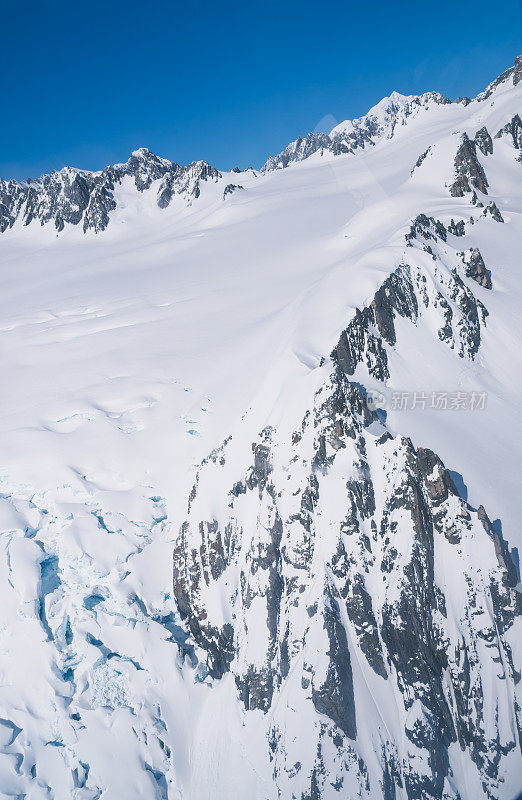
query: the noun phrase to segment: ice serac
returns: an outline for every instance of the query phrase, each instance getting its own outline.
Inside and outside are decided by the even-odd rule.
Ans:
[[[166,208],[175,194],[183,195],[187,200],[197,199],[200,194],[200,182],[219,179],[221,173],[202,160],[184,167],[159,157],[145,147],[133,152],[126,163],[109,166],[100,172],[91,172],[70,168],[65,168],[35,180],[21,182],[0,180],[0,233],[9,230],[19,219],[25,226],[37,221],[42,225],[53,223],[57,231],[63,230],[66,224],[77,225],[81,224],[84,232],[91,231],[98,233],[108,226],[111,212],[116,208],[115,189],[126,178],[131,178],[138,193],[144,192],[157,182],[156,201],[159,208]]]

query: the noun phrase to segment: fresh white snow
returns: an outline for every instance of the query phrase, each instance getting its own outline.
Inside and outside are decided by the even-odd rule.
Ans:
[[[16,225],[0,236],[0,344],[3,381],[0,399],[0,719],[0,796],[86,800],[151,798],[195,800],[232,797],[272,798],[272,789],[260,751],[265,745],[261,711],[242,715],[231,676],[211,685],[193,652],[183,659],[177,649],[184,636],[172,596],[172,550],[198,463],[248,416],[251,433],[306,408],[320,375],[320,358],[328,357],[344,327],[406,255],[405,235],[413,217],[422,212],[442,220],[478,218],[464,246],[479,247],[492,276],[493,290],[472,287],[490,313],[477,360],[463,360],[434,340],[428,329],[397,321],[398,341],[391,360],[389,391],[488,391],[486,409],[472,412],[387,409],[389,427],[436,451],[448,468],[461,474],[472,505],[484,504],[491,519],[499,519],[508,544],[522,549],[519,503],[522,401],[522,351],[518,343],[521,298],[522,168],[507,137],[495,141],[494,153],[483,160],[490,186],[488,201],[495,201],[506,222],[500,225],[469,206],[469,198],[451,198],[448,189],[460,135],[486,125],[492,135],[522,109],[522,86],[499,86],[489,99],[466,106],[427,104],[372,147],[341,157],[318,153],[283,170],[224,174],[218,183],[202,184],[201,197],[189,204],[179,195],[164,211],[157,207],[154,188],[139,194],[129,177],[116,190],[117,205],[106,231],[98,235],[70,225],[57,235],[53,225]],[[370,112],[385,119],[389,101],[401,105],[408,99],[394,93]],[[259,639],[248,642],[250,659],[265,647],[260,626]],[[230,182],[244,186],[223,200],[223,187]],[[412,174],[415,161],[430,146],[430,154]],[[421,254],[426,270],[436,266],[427,254]]]

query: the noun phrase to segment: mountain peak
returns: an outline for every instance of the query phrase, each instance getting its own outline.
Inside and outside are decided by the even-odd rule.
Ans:
[[[77,225],[82,222],[83,231],[92,230],[97,233],[104,230],[109,223],[109,215],[116,207],[115,188],[126,178],[130,178],[138,192],[143,192],[156,183],[156,201],[159,208],[165,209],[175,195],[182,195],[189,204],[200,195],[202,181],[217,180],[221,175],[216,169],[202,161],[183,166],[156,155],[148,148],[142,147],[133,151],[126,162],[108,166],[98,172],[91,172],[69,167],[42,176],[36,181],[17,182],[0,180],[0,233],[10,229],[18,219],[25,225],[38,221],[43,225],[52,221],[58,231],[63,230],[66,224]]]
[[[496,89],[503,85],[508,85],[517,86],[522,80],[522,55],[518,55],[515,59],[514,64],[502,73],[493,81],[488,85],[484,91],[477,96],[477,100],[482,101],[489,98]]]
[[[141,147],[132,151],[131,156],[136,158],[145,159],[152,158],[150,157],[156,158],[155,154],[148,148],[144,147]]]
[[[1,343],[2,359],[0,506],[0,650],[4,690],[0,700],[0,798],[109,800],[287,800],[512,800],[520,791],[522,768],[522,596],[517,588],[522,537],[518,480],[522,430],[516,423],[522,387],[522,350],[518,347],[522,276],[520,271],[522,127],[517,62],[487,101],[450,102],[435,92],[415,96],[393,91],[365,114],[331,131],[299,137],[270,163],[273,169],[314,156],[284,173],[220,173],[201,159],[182,166],[141,147],[96,173],[65,168],[29,183],[0,182]]]

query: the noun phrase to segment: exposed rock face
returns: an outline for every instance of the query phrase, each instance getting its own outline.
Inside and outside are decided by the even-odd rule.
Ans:
[[[326,593],[328,599],[323,608],[323,626],[328,638],[328,666],[325,678],[316,689],[312,678],[312,693],[311,698],[317,713],[327,716],[342,733],[351,740],[356,739],[357,734],[352,672],[348,642],[345,628],[343,624],[339,604],[330,589]]]
[[[505,222],[495,202],[491,202],[484,208],[483,215],[486,216],[490,216],[496,221],[501,223]]]
[[[460,237],[465,235],[465,224],[464,220],[459,220],[455,222],[452,218],[448,227],[448,232],[456,236]]]
[[[226,199],[227,195],[231,194],[235,191],[239,189],[240,190],[244,189],[244,187],[240,185],[234,184],[227,184],[223,192],[223,199]]]
[[[462,197],[466,193],[477,189],[484,194],[487,194],[488,183],[483,169],[477,157],[475,142],[470,140],[467,134],[463,133],[455,159],[456,178],[450,189],[450,194],[455,197]]]
[[[518,149],[522,149],[522,121],[517,113],[511,120],[496,133],[494,138],[497,139],[509,134],[512,140],[513,146]]]
[[[261,430],[250,448],[230,438],[204,462],[191,493],[187,519],[180,532],[174,556],[174,590],[181,611],[198,645],[206,652],[209,675],[220,677],[230,670],[245,709],[263,711],[275,789],[281,797],[328,799],[336,797],[393,798],[403,789],[410,800],[459,800],[455,782],[464,762],[473,772],[486,797],[496,798],[504,758],[520,747],[522,728],[519,664],[513,662],[513,645],[522,632],[522,596],[514,589],[519,577],[508,547],[481,507],[476,511],[461,497],[438,455],[401,436],[393,437],[367,403],[364,388],[349,379],[360,364],[378,381],[389,377],[388,349],[397,345],[397,318],[418,324],[426,309],[441,316],[437,338],[469,360],[476,356],[486,311],[454,269],[443,265],[459,255],[448,245],[446,228],[440,221],[422,214],[414,219],[407,239],[412,255],[383,282],[370,305],[356,312],[323,368],[325,376],[302,419]],[[473,249],[467,263],[469,276],[483,285],[488,274],[479,251]],[[426,241],[439,264],[434,282],[415,255],[426,250]],[[458,236],[466,235],[452,220]]]
[[[58,231],[62,230],[66,223],[77,225],[81,223],[84,232],[91,230],[97,233],[105,229],[109,223],[109,214],[117,206],[114,195],[115,187],[126,178],[130,178],[139,192],[147,191],[155,181],[160,181],[157,190],[157,203],[160,208],[167,208],[174,194],[182,194],[189,200],[199,197],[201,181],[214,180],[220,177],[220,173],[205,162],[195,162],[185,167],[157,156],[143,148],[134,152],[126,163],[107,167],[99,173],[95,173],[68,168],[42,176],[39,180],[25,182],[5,181],[0,180],[0,233],[12,227],[17,220],[22,220],[25,226],[37,221],[42,225],[52,222]]]
[[[476,511],[462,500],[439,458],[432,451],[416,447],[406,438],[390,436],[367,407],[363,389],[349,381],[337,347],[331,363],[332,372],[316,392],[313,405],[293,431],[263,429],[249,454],[229,440],[204,463],[192,494],[189,514],[179,538],[174,559],[174,589],[197,644],[207,651],[209,674],[219,676],[225,668],[233,673],[244,708],[268,712],[266,724],[275,785],[283,797],[336,797],[332,787],[350,797],[393,797],[402,786],[410,799],[457,798],[453,778],[463,759],[472,764],[487,795],[494,796],[501,758],[518,746],[522,719],[517,693],[519,677],[510,650],[521,629],[521,597],[512,587],[517,575],[505,543],[494,534],[483,510]],[[358,714],[366,686],[377,697],[388,696],[391,710],[384,704],[375,718]],[[370,726],[378,765],[376,769],[358,735]],[[222,505],[210,514],[205,495],[210,487],[222,487]],[[226,657],[216,670],[215,646],[220,638],[227,643]],[[392,716],[402,725],[403,739],[391,737]],[[223,600],[219,608],[210,600],[218,590]],[[300,709],[296,723],[289,716],[288,707]],[[508,712],[496,714],[500,702]]]
[[[430,153],[431,147],[428,147],[418,158],[412,170],[412,175],[414,170],[420,167]]]
[[[82,225],[83,231],[101,232],[109,225],[110,213],[116,208],[115,190],[125,178],[130,177],[139,193],[150,189],[153,183],[160,182],[155,188],[157,205],[165,209],[175,195],[182,195],[190,202],[200,196],[202,182],[218,180],[222,174],[202,160],[184,167],[155,155],[148,149],[142,148],[132,153],[126,164],[116,164],[96,173],[70,168],[66,168],[34,180],[22,182],[0,180],[0,233],[9,229],[20,219],[25,226],[37,220],[42,225],[52,222],[60,232],[66,224]],[[383,138],[390,138],[412,118],[435,106],[449,104],[449,100],[434,91],[418,96],[404,96],[395,92],[360,118],[344,122],[334,128],[330,133],[310,133],[305,137],[300,137],[279,154],[269,158],[262,168],[263,172],[284,168],[294,162],[301,161],[318,152],[345,155],[374,145]],[[477,156],[477,147],[485,157],[493,152],[493,141],[486,127],[477,130],[473,141],[464,133],[455,160],[456,178],[449,190],[457,198],[475,190],[487,194],[488,182]],[[522,58],[517,56],[514,66],[501,75],[476,100],[486,100],[497,87],[510,80],[516,85],[520,82]],[[518,114],[495,134],[495,139],[509,133],[516,148],[522,150],[522,123]],[[417,160],[412,171],[421,166],[432,148],[428,148]],[[458,98],[454,104],[469,105],[469,98]],[[229,194],[235,184],[224,187],[223,199]]]
[[[264,172],[287,167],[290,163],[303,160],[317,152],[330,152],[334,155],[338,155],[355,152],[360,149],[374,145],[379,138],[392,136],[397,126],[405,125],[409,118],[434,105],[445,104],[451,102],[436,92],[429,92],[419,96],[404,96],[394,91],[391,96],[382,101],[361,118],[343,123],[332,130],[329,135],[322,133],[309,133],[306,138],[300,137],[279,154],[268,159],[262,169]]]
[[[301,161],[318,152],[339,155],[374,146],[379,139],[392,137],[398,128],[408,123],[409,119],[436,105],[444,105],[452,102],[436,92],[429,92],[419,96],[404,96],[394,92],[390,97],[385,99],[361,118],[344,122],[334,128],[330,133],[310,133],[305,137],[300,137],[278,155],[270,157],[262,168],[263,172],[284,168],[295,161]],[[476,147],[485,156],[493,153],[493,140],[488,130],[484,126],[477,131],[472,141],[465,133],[456,159],[457,177],[452,194],[459,197],[465,192],[472,191],[468,184],[487,194],[487,181],[476,156]],[[478,102],[487,99],[499,85],[512,78],[513,86],[518,84],[522,67],[521,57],[517,57],[515,65],[504,73],[476,98]],[[419,168],[430,151],[430,147],[417,158],[413,169]],[[457,98],[453,103],[467,106],[473,101],[468,98]],[[520,147],[520,133],[519,138],[516,147]],[[494,138],[501,135],[500,130]]]
[[[516,86],[522,79],[522,57],[520,55],[516,57],[513,69],[513,85]]]
[[[493,153],[493,143],[490,135],[486,127],[483,127],[476,132],[474,139],[475,145],[479,148],[482,154],[486,156]]]
[[[386,344],[394,345],[396,341],[394,318],[399,316],[415,322],[426,309],[433,308],[439,320],[438,337],[462,357],[474,358],[479,349],[481,338],[481,328],[488,314],[487,310],[465,285],[455,269],[447,276],[440,274],[438,285],[430,282],[428,276],[419,268],[401,265],[385,282],[376,294],[371,305],[361,311],[357,309],[353,320],[341,336],[332,356],[347,375],[353,375],[358,364],[364,362],[370,375],[379,380],[385,380],[390,377]],[[489,280],[489,275],[484,266],[485,278],[475,258],[472,269],[480,278],[477,282]]]
[[[481,338],[481,325],[485,323],[488,312],[483,305],[466,286],[455,270],[449,277],[441,276],[439,285],[428,286],[428,277],[422,272],[402,264],[390,277],[376,294],[372,304],[361,312],[357,309],[354,319],[342,334],[332,355],[347,375],[353,375],[357,364],[364,363],[370,375],[379,380],[385,380],[390,377],[385,343],[391,345],[395,344],[394,316],[400,316],[416,322],[419,315],[431,307],[438,318],[438,337],[462,357],[474,358],[479,349]]]
[[[318,151],[326,151],[331,152],[335,155],[351,152],[350,148],[343,142],[333,140],[327,134],[321,133],[316,134],[310,133],[304,138],[300,137],[279,154],[269,158],[263,167],[262,171],[270,171],[274,169],[284,168],[294,161],[302,161]],[[364,139],[361,139],[360,146],[363,146]]]
[[[494,542],[496,556],[499,565],[503,571],[503,580],[506,586],[515,587],[518,582],[518,574],[510,552],[505,542],[494,528],[482,504],[477,511],[477,515],[483,525],[486,532]]]
[[[409,388],[431,372],[435,389],[501,385],[513,343],[502,295],[515,288],[521,124],[510,104],[518,67],[510,70],[491,102],[446,108],[441,96],[389,97],[364,118],[298,141],[270,163],[275,169],[324,152],[329,163],[274,176],[236,170],[225,178],[202,162],[183,168],[145,151],[97,174],[68,169],[28,184],[2,183],[0,216],[7,258],[32,259],[41,223],[49,226],[36,259],[10,294],[12,264],[5,269],[4,289],[15,299],[28,297],[1,326],[26,366],[82,364],[89,372],[73,390],[76,412],[55,418],[42,406],[26,418],[36,432],[35,448],[58,441],[56,483],[26,458],[40,485],[11,486],[2,465],[2,676],[7,687],[0,719],[1,797],[102,800],[356,800],[509,800],[513,773],[522,774],[522,606],[512,528],[499,522],[473,480],[497,468],[512,429],[492,411],[473,415],[478,450],[464,453],[439,434],[464,474],[461,483],[432,449],[438,416],[411,417],[374,410],[372,390]],[[154,448],[164,423],[184,437],[186,428],[171,412],[190,376],[196,377],[195,407],[215,346],[193,367],[223,317],[241,304],[237,327],[226,327],[223,350],[249,323],[245,347],[226,349],[223,368],[238,373],[248,357],[261,359],[251,381],[256,385],[266,359],[275,367],[230,437],[201,464],[175,539],[172,595],[159,577],[163,553],[170,551],[180,492],[162,498],[163,460],[142,475],[142,457]],[[112,239],[54,238],[54,226],[101,232],[113,219],[114,206],[129,196],[171,211],[151,213],[139,235],[117,236],[120,255],[136,244],[143,255],[127,262],[134,278],[122,291],[145,294],[139,304],[115,303],[125,266]],[[336,329],[318,364],[317,313],[336,314],[343,279],[348,303],[363,295],[359,308]],[[469,143],[458,164],[458,201],[443,186],[457,149],[461,118],[469,121]],[[173,455],[176,476],[191,468],[203,439],[190,436]],[[111,470],[112,445],[138,453],[123,477]],[[111,452],[74,454],[79,444],[107,439]],[[441,425],[458,435],[464,414],[449,411]],[[473,183],[485,166],[496,203]],[[36,667],[26,673],[20,642],[29,639]],[[177,224],[174,213],[201,195],[201,202]],[[277,352],[288,347],[282,362],[260,348],[264,336]],[[89,304],[64,302],[81,295],[90,275]],[[115,356],[90,368],[96,354],[111,348]],[[428,109],[428,119],[408,129],[403,123]],[[15,476],[26,471],[11,440]],[[237,302],[213,303],[222,286]],[[175,334],[154,353],[158,331]],[[472,478],[458,461],[461,457],[478,465]],[[67,291],[48,304],[63,275]],[[153,337],[130,354],[146,327]],[[507,320],[491,319],[480,298]],[[221,410],[232,393],[228,386],[215,407]],[[491,464],[483,462],[484,441],[491,445]],[[80,251],[79,283],[70,272]],[[235,257],[247,243],[255,258]],[[195,288],[185,264],[198,268]],[[48,283],[41,275],[55,253]],[[36,313],[41,287],[45,314]],[[174,293],[173,308],[158,299]],[[35,226],[23,242],[24,222]],[[456,487],[470,486],[470,502]],[[202,419],[201,433],[217,430]],[[101,291],[91,292],[102,269]],[[409,439],[401,422],[418,432]],[[27,289],[36,275],[37,295]]]
[[[479,249],[475,248],[471,250],[469,256],[462,252],[462,258],[466,268],[465,272],[466,276],[470,277],[483,287],[488,289],[492,289],[492,284],[490,274],[486,267]]]
[[[489,98],[498,87],[506,83],[510,83],[515,87],[522,79],[522,56],[518,55],[515,60],[514,65],[504,72],[492,82],[488,86],[482,93],[478,95],[476,99],[479,101],[483,101]]]
[[[419,214],[413,221],[409,232],[406,236],[406,240],[409,244],[414,239],[418,238],[431,239],[435,241],[439,238],[446,242],[447,231],[444,225],[433,217],[429,217],[424,214]]]
[[[376,294],[372,304],[361,311],[357,309],[353,320],[341,336],[332,356],[347,375],[353,375],[358,363],[365,362],[371,375],[382,381],[389,377],[387,353],[384,343],[395,344],[394,316],[398,315],[416,321],[419,310],[418,301],[411,278],[411,270],[405,265],[398,268],[387,280]]]

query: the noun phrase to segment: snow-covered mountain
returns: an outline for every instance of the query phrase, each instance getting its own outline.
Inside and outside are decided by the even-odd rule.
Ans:
[[[262,800],[515,798],[522,788],[522,616],[519,490],[522,355],[519,346],[522,220],[522,56],[474,100],[391,94],[363,117],[293,143],[258,170],[222,172],[201,161],[184,168],[143,149],[99,174],[68,168],[32,182],[0,182],[1,328],[4,382],[1,415],[0,798],[219,800],[232,796]]]
[[[154,184],[158,208],[166,208],[177,193],[189,199],[198,198],[200,194],[200,181],[216,180],[222,176],[217,170],[202,161],[183,166],[159,157],[145,147],[133,152],[126,163],[107,167],[100,172],[90,172],[77,169],[65,168],[35,180],[21,183],[12,180],[8,182],[0,180],[0,232],[5,231],[19,221],[26,225],[36,221],[43,225],[52,221],[58,231],[63,230],[66,224],[81,225],[84,232],[91,230],[95,232],[103,231],[109,223],[109,213],[118,207],[115,197],[115,187],[130,181],[138,192],[146,191]]]

